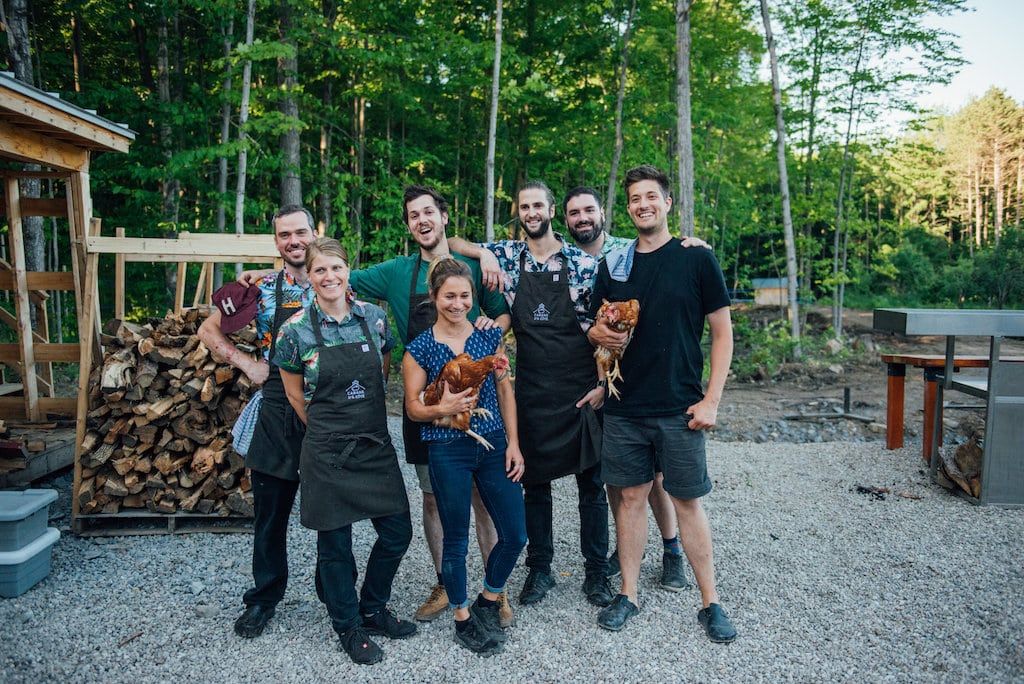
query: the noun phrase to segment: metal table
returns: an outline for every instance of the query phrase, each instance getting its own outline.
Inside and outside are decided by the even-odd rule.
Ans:
[[[1024,311],[939,309],[875,309],[873,326],[876,331],[898,333],[904,335],[942,335],[946,337],[945,365],[935,403],[935,421],[941,418],[943,390],[956,390],[984,399],[986,403],[986,424],[980,494],[977,498],[968,496],[974,503],[1011,507],[1024,507],[1024,364],[1007,362],[1000,359],[1000,342],[1005,336],[1024,337]],[[957,336],[981,336],[990,338],[988,377],[954,378],[955,340]],[[937,477],[938,458],[931,458],[932,478]]]

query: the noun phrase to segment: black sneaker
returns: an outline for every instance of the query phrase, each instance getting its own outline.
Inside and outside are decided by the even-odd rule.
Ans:
[[[236,634],[244,638],[254,638],[262,634],[269,620],[275,613],[275,606],[249,605],[241,615],[234,623],[234,630]]]
[[[536,569],[531,569],[525,581],[521,592],[518,599],[520,604],[527,605],[540,602],[546,595],[550,589],[556,586],[556,581],[550,574]]]
[[[411,637],[417,633],[417,627],[414,623],[398,619],[392,611],[386,607],[370,616],[362,615],[362,626],[366,633],[372,635],[386,636],[390,639],[403,639]]]
[[[621,576],[621,568],[617,548],[611,555],[608,560],[608,569],[607,576],[610,580]]]
[[[586,596],[588,602],[595,606],[602,607],[608,606],[614,598],[614,594],[606,577],[598,573],[587,575],[582,587],[583,592]]]
[[[500,644],[504,644],[507,639],[507,635],[500,623],[499,607],[497,603],[485,607],[479,604],[479,601],[475,601],[469,608],[471,616],[490,634],[494,641]]]
[[[660,584],[663,589],[674,592],[679,592],[691,587],[686,578],[684,569],[683,556],[674,554],[667,551],[663,553],[663,561],[661,579]]]
[[[503,644],[496,641],[494,637],[474,615],[471,610],[468,622],[461,629],[457,623],[455,630],[454,639],[460,645],[477,654],[486,657],[502,651]]]
[[[610,605],[601,610],[598,616],[598,625],[603,628],[612,631],[620,631],[631,617],[638,614],[639,608],[629,600],[627,596],[623,594],[618,594],[613,600]]]
[[[357,626],[339,634],[340,641],[342,649],[346,652],[354,663],[364,665],[378,664],[383,658],[383,651],[370,637],[362,626]]]
[[[713,603],[698,612],[698,622],[705,630],[709,639],[713,642],[720,643],[730,643],[736,638],[737,632],[719,604]]]

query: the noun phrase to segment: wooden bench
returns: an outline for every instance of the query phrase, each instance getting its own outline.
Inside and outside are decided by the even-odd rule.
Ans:
[[[940,354],[882,354],[880,359],[887,364],[887,391],[886,448],[890,450],[903,447],[904,419],[904,388],[907,365],[924,369],[923,423],[922,440],[922,458],[929,463],[934,430],[938,429],[938,436],[941,444],[942,425],[941,416],[937,428],[933,424],[933,409],[937,391],[937,380],[944,368],[945,356]],[[963,368],[988,368],[990,358],[986,356],[955,356],[954,369],[959,370]],[[1003,360],[1017,362],[1024,362],[1024,357],[1014,357]]]

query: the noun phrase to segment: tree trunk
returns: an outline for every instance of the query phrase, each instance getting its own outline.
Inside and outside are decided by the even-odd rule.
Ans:
[[[128,8],[132,15],[129,20],[135,42],[136,50],[141,82],[150,92],[154,92],[158,89],[153,77],[152,68],[147,47],[147,40],[145,30],[141,21],[137,21],[136,16],[138,13],[134,6],[135,2],[128,2]]]
[[[231,102],[230,96],[231,88],[231,67],[229,63],[233,40],[233,16],[228,22],[224,30],[223,44],[225,61],[225,73],[222,85],[221,125],[220,138],[220,145],[225,146],[230,140]],[[226,153],[220,155],[218,159],[218,194],[216,218],[216,229],[218,233],[224,233],[226,229],[226,199],[228,175],[228,162]],[[213,290],[219,289],[223,283],[223,270],[221,264],[215,264],[213,272]]]
[[[319,212],[318,231],[325,236],[330,235],[332,216],[331,150],[331,128],[325,121],[320,128],[319,152],[320,156],[320,189],[318,203]],[[323,111],[326,116],[330,116],[332,104],[332,85],[331,81],[326,81],[323,88],[322,99]]]
[[[692,236],[694,232],[694,174],[691,117],[690,80],[690,11],[693,0],[676,0],[676,87],[677,123],[678,204],[680,220],[680,233],[684,236]]]
[[[780,192],[786,256],[788,311],[791,335],[796,345],[794,352],[798,359],[801,355],[800,344],[800,325],[797,288],[797,269],[795,243],[791,212],[786,157],[786,135],[781,98],[781,92],[775,42],[773,37],[767,0],[760,0],[760,4],[770,61],[777,141],[776,150],[780,181]]]
[[[29,9],[27,0],[10,0],[9,5],[10,10],[9,17],[4,18],[9,49],[10,62],[16,79],[30,85],[35,85],[32,68],[29,31]],[[43,218],[38,216],[24,216],[22,220],[22,232],[25,244],[26,269],[30,271],[40,271],[45,269],[45,255],[46,249],[43,222]],[[24,199],[35,199],[41,196],[41,184],[38,178],[30,178],[19,181],[20,196]],[[29,164],[24,167],[29,171],[40,171],[40,165]]]
[[[1017,158],[1016,191],[1015,214],[1015,223],[1019,229],[1021,224],[1022,210],[1022,190],[1024,190],[1024,176],[1022,176],[1022,163],[1024,163],[1024,149],[1018,149]]]
[[[866,40],[865,31],[862,30],[861,39],[851,77],[847,127],[845,136],[836,205],[835,224],[833,247],[833,258],[832,317],[833,328],[837,337],[842,338],[842,306],[839,295],[840,261],[844,190],[848,172],[848,163],[850,155],[850,146],[853,128],[855,104],[857,92],[856,79],[863,56]]]
[[[628,70],[629,42],[636,9],[636,0],[632,0],[623,36],[619,74],[619,79],[615,115],[615,139],[605,202],[606,230],[611,233],[614,223],[614,207],[616,195],[617,174],[623,149],[623,141],[622,124],[625,92]]]
[[[238,155],[237,172],[237,180],[235,198],[235,234],[240,235],[244,234],[244,209],[246,190],[247,151],[248,145],[246,128],[249,111],[252,61],[247,57],[243,69],[239,118],[239,140],[241,144]],[[247,51],[252,46],[254,30],[255,0],[249,0],[247,11],[245,45]],[[236,263],[235,268],[236,278],[242,273],[242,263]]]
[[[356,180],[355,184],[351,191],[352,199],[351,225],[355,238],[355,248],[350,255],[353,268],[358,268],[359,264],[363,238],[362,228],[363,210],[363,190],[365,170],[365,158],[366,130],[365,123],[366,99],[357,93],[353,100],[353,146],[351,153],[353,160],[353,174]]]
[[[974,203],[975,233],[974,238],[976,246],[980,248],[982,244],[983,216],[982,200],[980,186],[980,163],[974,164]]]
[[[494,175],[498,100],[500,87],[501,49],[502,42],[503,0],[496,0],[495,23],[495,48],[492,75],[491,100],[489,118],[488,141],[486,163],[485,236],[488,242],[494,242]]]
[[[78,12],[74,12],[71,19],[73,78],[74,92],[81,93],[81,82],[84,77],[84,64],[82,58],[81,22],[81,17]]]
[[[288,1],[279,4],[279,35],[281,40],[290,50],[289,55],[279,58],[277,63],[279,84],[283,93],[281,111],[290,126],[281,136],[281,159],[280,200],[281,204],[302,204],[302,197],[300,173],[301,169],[299,118],[298,106],[293,93],[296,89],[297,61],[297,48],[291,35],[292,11]]]
[[[1003,193],[1002,172],[1002,162],[1000,141],[997,137],[993,144],[993,182],[995,206],[994,209],[994,235],[995,243],[998,247],[1001,237],[1002,229],[1004,197]]]
[[[178,196],[180,183],[170,172],[170,162],[174,152],[173,131],[170,123],[171,117],[170,76],[168,47],[167,43],[168,33],[168,21],[166,16],[161,16],[158,28],[157,82],[158,86],[158,97],[161,109],[159,129],[159,140],[165,164],[165,174],[161,181],[161,224],[164,238],[174,238],[177,232],[178,214]],[[177,276],[177,267],[169,263],[165,268],[165,280],[169,296],[174,293]]]

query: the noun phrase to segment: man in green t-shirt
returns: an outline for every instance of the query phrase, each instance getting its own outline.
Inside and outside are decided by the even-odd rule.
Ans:
[[[428,295],[426,276],[430,263],[436,258],[450,254],[446,232],[449,217],[447,201],[432,188],[414,185],[405,188],[403,200],[403,219],[418,249],[413,255],[397,257],[351,274],[350,284],[359,297],[386,300],[404,346],[436,321],[436,310]],[[403,415],[403,434],[407,462],[415,465],[423,497],[423,521],[424,531],[437,575],[437,582],[427,599],[416,612],[416,620],[427,621],[434,619],[448,608],[448,600],[441,578],[440,567],[443,535],[436,502],[431,486],[427,463],[427,447],[420,438],[420,425]],[[511,320],[502,294],[483,289],[479,263],[474,259],[453,255],[469,265],[478,296],[468,317],[479,328],[500,327],[507,331]],[[476,517],[477,536],[484,563],[497,538],[493,524],[474,487],[473,501]],[[501,600],[505,621],[512,623],[511,608],[503,594]]]

